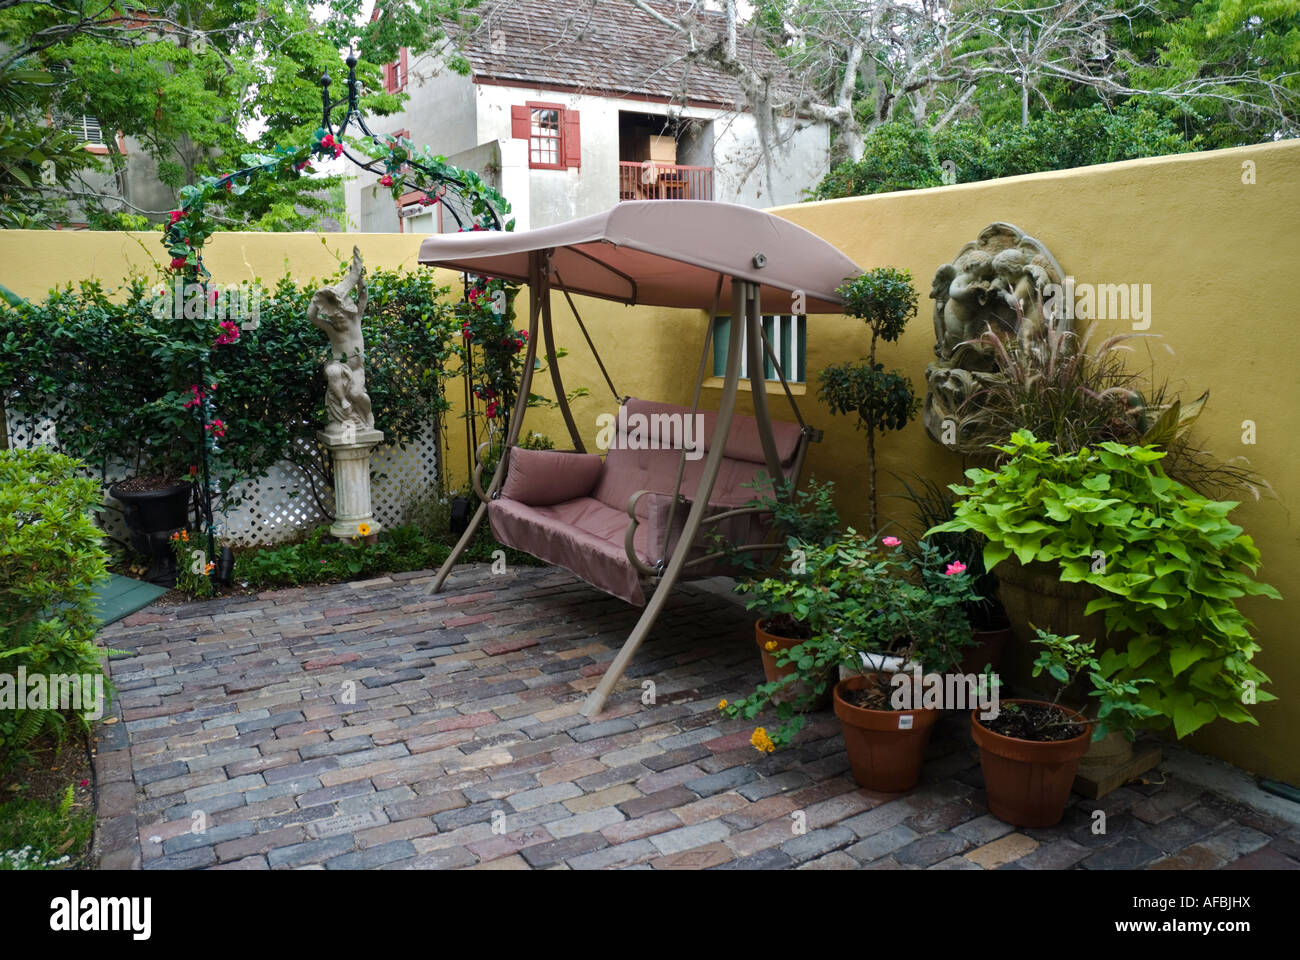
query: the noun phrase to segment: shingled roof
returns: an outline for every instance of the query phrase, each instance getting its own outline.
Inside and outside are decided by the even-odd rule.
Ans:
[[[623,0],[502,0],[479,11],[484,23],[462,46],[474,78],[527,85],[559,86],[604,95],[645,95],[677,101],[699,101],[731,108],[744,107],[739,85],[729,75],[698,60],[687,60],[687,43],[682,35]],[[702,10],[702,3],[685,0],[648,0],[648,4],[673,21],[692,6],[701,29],[696,32],[700,40],[723,33],[723,15]],[[752,54],[760,62],[773,65],[778,61],[764,48]]]

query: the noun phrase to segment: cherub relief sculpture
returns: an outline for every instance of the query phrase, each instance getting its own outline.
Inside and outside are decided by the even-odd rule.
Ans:
[[[1039,325],[1046,323],[1045,311],[1051,311],[1049,284],[1063,284],[1064,273],[1045,245],[1011,224],[996,222],[983,229],[976,240],[964,245],[952,262],[937,269],[929,297],[934,300],[935,360],[926,369],[927,394],[922,420],[932,438],[948,446],[961,440],[979,414],[978,405],[962,406],[998,375],[994,349],[989,344],[977,342],[989,330],[1000,336],[1016,335],[1022,324]]]
[[[308,309],[308,319],[326,333],[330,341],[330,359],[325,363],[324,371],[327,387],[325,402],[329,423],[325,429],[329,432],[355,433],[359,430],[374,429],[374,419],[365,381],[364,350],[361,321],[366,309],[368,296],[363,262],[358,248],[354,247],[352,266],[346,276],[336,285],[318,290],[311,299]],[[355,300],[350,296],[356,290]]]

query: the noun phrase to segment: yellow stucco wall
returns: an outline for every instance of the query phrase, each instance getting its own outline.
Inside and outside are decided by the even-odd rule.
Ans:
[[[1272,483],[1277,499],[1243,503],[1233,517],[1253,535],[1265,558],[1261,576],[1282,591],[1285,601],[1250,601],[1244,608],[1257,622],[1261,665],[1281,700],[1256,707],[1259,728],[1219,722],[1191,738],[1193,746],[1278,779],[1300,784],[1300,751],[1291,732],[1300,728],[1300,648],[1292,629],[1300,593],[1300,553],[1295,512],[1300,504],[1300,379],[1296,367],[1300,337],[1290,278],[1300,261],[1300,141],[1139,161],[934,189],[785,207],[774,211],[828,239],[864,268],[886,265],[911,269],[921,298],[921,312],[899,343],[880,350],[885,366],[903,368],[923,390],[923,369],[932,356],[929,286],[934,271],[992,220],[1010,221],[1046,243],[1066,271],[1082,282],[1151,284],[1153,306],[1151,359],[1186,397],[1211,389],[1210,402],[1196,432],[1221,457],[1244,456]],[[621,394],[689,403],[704,325],[701,312],[629,307],[576,298]],[[216,280],[276,279],[288,269],[299,279],[324,276],[357,244],[370,266],[413,267],[420,237],[406,235],[218,234],[211,239],[205,258]],[[157,234],[107,234],[0,231],[0,282],[24,296],[39,296],[52,285],[92,275],[111,281],[122,278],[129,264],[146,271],[162,251]],[[826,430],[828,441],[812,449],[809,472],[837,483],[842,514],[862,525],[866,444],[847,420],[830,416],[811,391],[800,403],[809,422]],[[929,440],[918,421],[878,443],[883,520],[906,516],[888,473],[917,472],[950,482],[960,477],[961,462]],[[566,387],[587,386],[593,395],[575,403],[575,414],[590,443],[596,433],[595,417],[614,405],[562,298],[556,298],[557,341],[572,352],[562,365]],[[807,371],[863,354],[868,346],[863,326],[844,317],[809,317]],[[465,450],[461,422],[452,417],[447,464],[454,482],[465,475]],[[527,424],[565,445],[562,421],[553,411],[534,411]],[[1258,443],[1243,445],[1241,423],[1255,421]],[[784,397],[770,397],[774,417],[787,416]],[[1255,184],[1243,184],[1243,162],[1254,163]],[[717,406],[718,390],[705,389],[705,406]],[[1127,324],[1102,323],[1106,333],[1126,329]],[[550,383],[542,378],[534,391],[550,395]],[[1150,366],[1141,346],[1133,365]],[[453,382],[448,397],[457,402],[462,392]],[[746,394],[740,409],[752,410]]]

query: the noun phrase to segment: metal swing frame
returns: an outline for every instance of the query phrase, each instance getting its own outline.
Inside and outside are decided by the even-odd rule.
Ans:
[[[668,554],[651,567],[632,548],[637,525],[636,503],[648,490],[634,492],[627,506],[630,522],[623,542],[631,563],[650,592],[634,628],[581,709],[584,716],[597,716],[664,609],[673,588],[697,568],[722,558],[724,550],[691,558],[704,529],[727,518],[764,512],[760,506],[710,511],[710,503],[726,453],[741,380],[742,351],[746,358],[756,424],[765,470],[779,491],[787,478],[800,478],[810,442],[821,441],[822,433],[806,425],[762,321],[761,298],[764,287],[773,292],[803,294],[793,277],[808,274],[814,286],[807,298],[817,312],[838,312],[840,300],[835,286],[861,270],[837,249],[795,225],[769,214],[728,204],[699,201],[647,201],[621,204],[609,213],[512,237],[478,235],[428,239],[421,248],[420,262],[499,276],[527,284],[529,291],[528,341],[518,388],[499,459],[489,485],[482,486],[482,444],[471,481],[480,502],[469,524],[427,590],[439,592],[499,494],[525,419],[539,348],[544,350],[557,404],[576,452],[587,452],[569,405],[555,347],[551,299],[554,277],[616,398],[617,392],[569,292],[576,292],[625,303],[700,307],[706,280],[713,288],[713,308],[704,341],[691,410],[697,412],[724,283],[729,283],[731,307],[726,365],[712,436],[693,498],[682,498],[685,449],[679,461],[662,548]],[[770,416],[764,360],[773,367],[801,430],[794,453],[784,467]],[[636,277],[618,267],[618,256],[648,257],[657,265],[669,260],[682,269],[681,279],[652,271]],[[581,285],[565,285],[553,260],[561,249],[569,255]],[[710,228],[676,239],[677,211],[687,217],[700,217]],[[781,266],[771,271],[766,254],[744,252],[761,241],[782,254]],[[689,503],[683,529],[670,550],[674,512]],[[759,552],[781,549],[775,542],[734,545],[733,550]],[[709,231],[732,240],[732,250],[715,250]],[[595,256],[582,247],[612,252]]]

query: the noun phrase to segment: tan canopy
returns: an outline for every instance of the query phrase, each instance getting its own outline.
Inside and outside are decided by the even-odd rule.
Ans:
[[[759,285],[764,311],[776,313],[796,312],[784,306],[798,290],[806,294],[802,313],[841,313],[841,300],[835,288],[862,271],[840,250],[807,230],[770,213],[737,204],[686,200],[623,201],[604,213],[519,233],[478,231],[432,236],[422,242],[418,262],[527,283],[531,252],[552,249],[550,281],[553,287],[625,303],[703,309],[713,301],[719,274],[725,278],[721,302],[729,302],[732,276]]]

